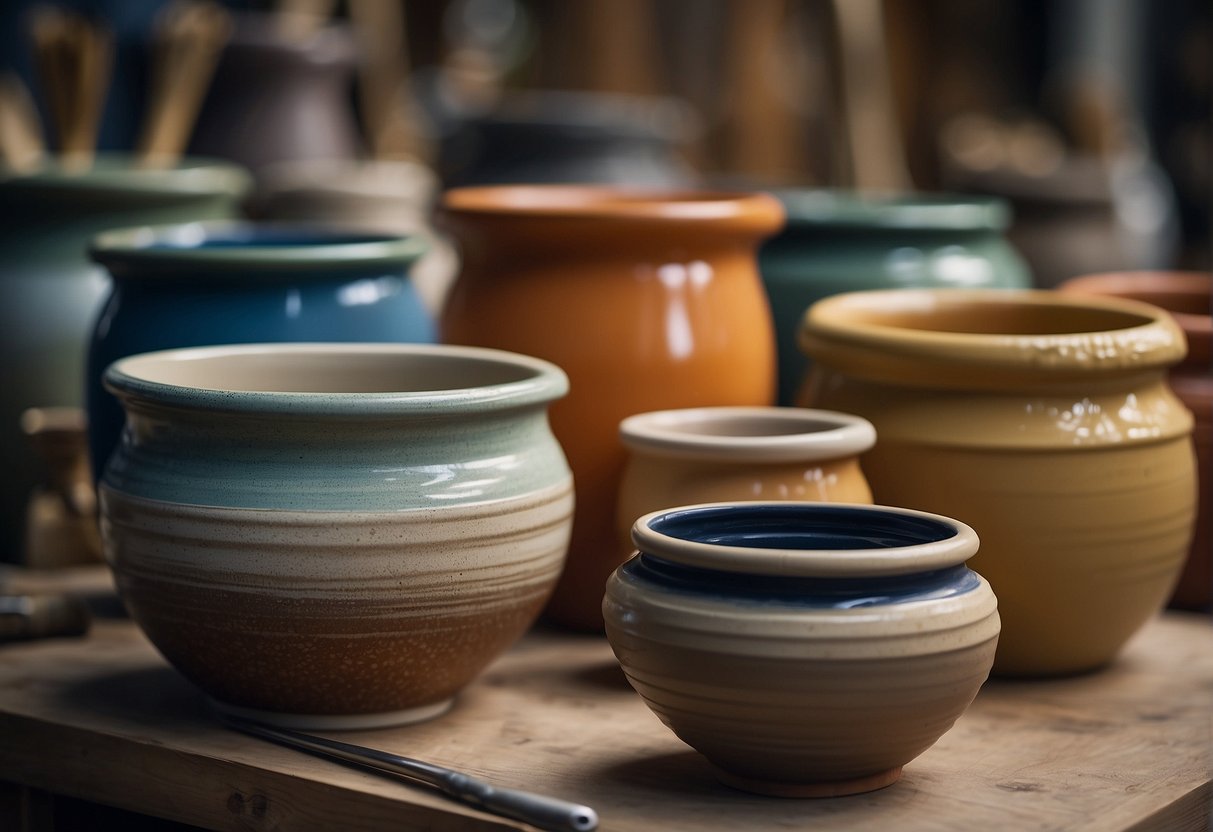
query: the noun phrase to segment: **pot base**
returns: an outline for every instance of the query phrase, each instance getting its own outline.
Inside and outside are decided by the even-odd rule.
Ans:
[[[440,702],[403,710],[366,714],[291,714],[236,706],[213,699],[209,700],[214,709],[224,715],[277,727],[304,730],[356,730],[373,729],[411,724],[431,719],[443,714],[454,704],[452,698]]]
[[[726,785],[743,791],[770,796],[790,798],[829,798],[869,792],[884,788],[899,780],[903,771],[901,766],[868,776],[844,780],[809,783],[797,783],[770,781],[739,776],[712,765],[716,778]]]

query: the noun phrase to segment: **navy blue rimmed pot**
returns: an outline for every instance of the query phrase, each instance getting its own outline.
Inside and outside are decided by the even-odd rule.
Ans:
[[[794,797],[832,796],[873,790],[895,783],[905,765],[931,747],[967,709],[990,672],[1000,627],[996,599],[987,581],[964,565],[980,546],[975,531],[960,521],[923,512],[883,506],[796,502],[738,502],[694,505],[653,512],[637,520],[631,534],[639,552],[609,578],[603,607],[608,639],[630,683],[665,724],[709,760],[722,782],[748,791]]]
[[[196,346],[284,342],[433,343],[437,337],[434,323],[410,279],[410,269],[428,248],[421,237],[294,224],[215,222],[114,230],[95,237],[90,252],[93,260],[105,267],[111,278],[110,291],[95,321],[88,353],[86,391],[91,459],[95,478],[99,477],[118,440],[123,423],[122,407],[101,385],[105,369],[116,360],[144,352]]]

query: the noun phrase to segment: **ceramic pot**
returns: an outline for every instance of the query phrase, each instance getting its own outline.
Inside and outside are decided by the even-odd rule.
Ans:
[[[235,29],[220,57],[190,141],[191,152],[234,160],[259,174],[261,168],[274,162],[309,159],[353,159],[362,147],[351,99],[358,48],[350,28],[333,23],[301,37],[291,35],[278,15],[244,13],[237,16]]]
[[[757,242],[780,227],[782,213],[777,202],[768,196],[685,192],[642,192],[574,185],[455,189],[445,195],[441,217],[456,239],[463,263],[442,317],[442,338],[449,343],[498,347],[541,357],[558,364],[571,376],[572,394],[552,409],[553,427],[569,457],[580,492],[568,565],[547,612],[551,619],[567,626],[601,630],[601,593],[607,577],[629,554],[615,535],[616,501],[625,455],[617,437],[620,420],[643,411],[699,406],[772,404],[774,392],[774,337],[754,258]]]
[[[1010,218],[1005,203],[994,199],[936,194],[876,197],[841,191],[785,190],[774,192],[784,204],[789,219],[785,230],[765,244],[759,253],[762,278],[770,298],[779,346],[779,404],[792,405],[807,371],[808,361],[796,344],[803,312],[814,302],[826,296],[856,290],[920,287],[957,288],[1028,288],[1031,278],[1021,258],[1003,237]]]
[[[1213,274],[1193,272],[1120,272],[1083,276],[1065,281],[1057,288],[1068,293],[1122,297],[1151,303],[1169,311],[1183,331],[1188,345],[1188,357],[1169,371],[1169,382],[1173,390],[1194,416],[1195,426],[1193,436],[1197,459],[1198,495],[1196,530],[1186,563],[1169,605],[1180,609],[1209,610],[1213,604],[1213,539],[1210,526],[1213,509],[1213,365]]]
[[[431,216],[438,183],[436,175],[420,162],[405,160],[351,161],[346,160],[310,160],[272,164],[260,170],[256,192],[246,205],[249,215],[258,221],[312,223],[332,227],[347,227],[393,234],[419,235],[425,239],[428,249],[410,270],[411,280],[427,308],[436,316],[440,310],[458,265],[452,246],[431,227]]]
[[[861,461],[877,501],[963,517],[982,536],[982,550],[972,563],[998,591],[1004,627],[994,671],[1020,675],[1066,674],[1097,668],[1112,660],[1129,637],[1164,604],[1176,581],[1191,540],[1195,510],[1195,479],[1191,416],[1166,385],[1165,371],[1185,355],[1182,333],[1164,310],[1119,299],[1078,298],[1051,292],[901,290],[844,294],[818,302],[806,313],[801,344],[815,361],[804,402],[861,415],[873,422],[881,441]]]
[[[906,765],[936,742],[966,710],[990,672],[1000,627],[996,600],[989,583],[964,565],[978,550],[978,538],[969,526],[940,516],[881,506],[786,502],[782,503],[720,503],[677,508],[645,515],[633,528],[638,554],[610,577],[603,606],[608,638],[630,683],[665,725],[709,760],[722,782],[744,790],[788,797],[827,797],[873,790],[893,783]]]
[[[31,407],[83,405],[84,361],[90,325],[106,288],[101,269],[88,262],[87,249],[90,238],[104,229],[157,222],[180,222],[234,217],[251,181],[246,173],[232,165],[203,160],[186,160],[176,169],[146,169],[134,167],[129,157],[102,154],[90,170],[78,173],[51,166],[32,172],[13,172],[0,168],[0,351],[6,358],[0,365],[0,464],[7,473],[0,482],[0,561],[22,550],[21,533],[26,502],[36,483],[38,462],[19,427],[21,413]]]
[[[678,153],[695,133],[694,119],[685,105],[675,99],[584,92],[544,91],[511,94],[490,112],[459,118],[450,125],[440,144],[439,170],[446,186],[558,183],[589,183],[646,187],[682,187],[695,184],[699,178]]]
[[[629,452],[619,492],[616,526],[624,546],[630,546],[630,532],[636,519],[652,511],[686,504],[740,500],[782,500],[872,503],[872,495],[857,458],[872,447],[877,435],[867,420],[841,413],[794,408],[716,407],[651,412],[628,417],[620,425],[620,439]]]
[[[87,395],[91,459],[97,476],[117,443],[123,422],[122,407],[102,387],[102,373],[111,362],[129,355],[168,348],[250,342],[329,341],[334,342],[431,342],[435,340],[434,323],[409,281],[408,270],[426,248],[421,238],[305,227],[231,223],[117,230],[98,236],[90,253],[112,275],[112,288],[95,323],[88,358]]]
[[[422,345],[295,344],[212,347],[150,353],[123,359],[106,371],[106,383],[128,412],[127,429],[101,480],[100,494],[105,552],[121,595],[135,621],[164,656],[226,712],[299,728],[362,728],[425,719],[447,709],[453,695],[524,632],[539,613],[560,572],[569,536],[573,498],[569,468],[546,420],[547,405],[568,390],[565,374],[545,361],[494,351]]]

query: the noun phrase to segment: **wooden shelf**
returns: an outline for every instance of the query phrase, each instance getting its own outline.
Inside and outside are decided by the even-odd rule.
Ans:
[[[705,762],[663,727],[626,684],[604,639],[536,630],[464,692],[449,715],[415,727],[341,734],[341,738],[462,769],[493,782],[586,803],[600,812],[603,830],[751,830],[793,828],[936,830],[957,829],[1208,830],[1213,799],[1213,632],[1206,617],[1169,613],[1149,623],[1112,667],[1098,673],[1053,682],[989,681],[970,710],[939,743],[908,766],[901,782],[874,794],[804,802],[752,796],[716,784]],[[88,638],[0,646],[0,780],[212,829],[494,830],[527,828],[448,801],[435,792],[354,770],[224,730],[211,716],[201,695],[165,663],[129,621],[97,620]]]

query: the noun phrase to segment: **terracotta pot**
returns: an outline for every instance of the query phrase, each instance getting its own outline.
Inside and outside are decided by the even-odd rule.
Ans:
[[[709,759],[722,782],[744,790],[787,797],[825,797],[874,790],[897,781],[903,767],[935,743],[964,712],[989,674],[999,632],[998,604],[989,583],[963,565],[979,548],[974,529],[944,517],[889,507],[795,502],[765,503],[748,502],[690,506],[649,514],[637,521],[633,534],[639,554],[611,576],[603,606],[608,638],[630,683],[669,729]]]
[[[261,721],[320,729],[363,728],[427,719],[448,709],[455,694],[524,632],[538,615],[560,572],[568,541],[573,503],[570,470],[545,418],[548,404],[568,390],[565,374],[547,362],[503,352],[427,345],[269,344],[170,350],[124,358],[107,369],[106,383],[128,412],[128,429],[101,482],[102,535],[117,587],[133,618],[165,657],[212,698],[221,710]]]
[[[783,209],[770,196],[685,192],[651,192],[577,186],[525,186],[457,189],[447,193],[440,216],[459,246],[464,265],[448,297],[441,328],[445,342],[491,346],[546,358],[560,365],[570,376],[572,393],[552,410],[553,427],[568,455],[580,491],[568,565],[547,612],[554,621],[581,628],[601,629],[600,603],[606,578],[629,554],[615,535],[616,498],[625,455],[617,434],[620,420],[644,411],[699,406],[772,404],[775,384],[775,345],[770,315],[754,261],[757,243],[780,227]]]
[[[629,417],[620,424],[620,436],[629,453],[620,488],[616,523],[623,546],[629,546],[631,529],[636,519],[655,510],[688,504],[740,500],[789,500],[858,503],[872,503],[871,491],[858,463],[858,455],[871,448],[877,436],[867,420],[841,413],[793,408],[715,407],[650,412]]]
[[[1213,274],[1193,272],[1118,272],[1077,277],[1062,283],[1058,288],[1069,293],[1122,297],[1151,303],[1169,311],[1183,330],[1188,343],[1188,357],[1170,370],[1169,381],[1175,393],[1193,413],[1195,421],[1194,440],[1198,463],[1199,495],[1196,529],[1188,559],[1170,602],[1170,607],[1208,611],[1213,605],[1213,538],[1210,527],[1213,510],[1213,377]]]
[[[1166,385],[1165,371],[1185,355],[1182,334],[1169,315],[1154,306],[1116,299],[1078,298],[1051,292],[901,290],[845,294],[817,302],[806,315],[800,343],[816,362],[807,390],[806,403],[863,415],[874,423],[881,442],[861,460],[877,501],[947,514],[965,520],[982,536],[982,550],[972,563],[998,591],[1004,627],[994,671],[1007,674],[1065,674],[1099,667],[1113,659],[1125,642],[1168,599],[1188,550],[1195,513],[1195,478],[1191,416]]]

